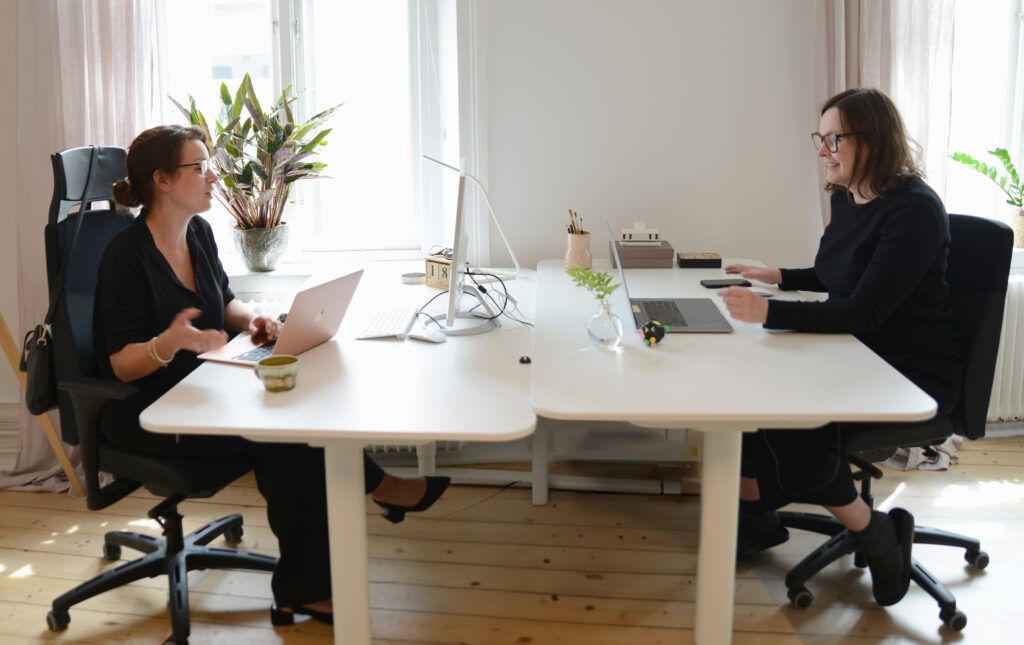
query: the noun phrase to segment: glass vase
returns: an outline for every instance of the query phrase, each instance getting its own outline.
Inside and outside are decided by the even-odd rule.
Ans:
[[[617,347],[621,341],[623,331],[622,324],[618,316],[611,311],[609,304],[602,298],[599,302],[599,311],[587,322],[587,332],[592,342],[599,346],[611,348]]]

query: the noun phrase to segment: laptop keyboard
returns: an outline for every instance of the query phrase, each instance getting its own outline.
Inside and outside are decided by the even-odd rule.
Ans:
[[[684,327],[688,324],[674,301],[644,301],[643,308],[646,313],[650,318],[670,327]]]
[[[364,330],[358,335],[356,339],[368,339],[398,337],[403,338],[409,332],[417,315],[417,308],[404,308],[400,309],[385,310],[377,312]]]
[[[233,358],[237,360],[254,361],[258,361],[264,358],[271,356],[276,345],[276,340],[247,351]]]

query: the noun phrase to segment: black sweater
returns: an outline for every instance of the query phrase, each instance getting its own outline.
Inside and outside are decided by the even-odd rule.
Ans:
[[[823,233],[813,269],[783,269],[780,288],[828,292],[828,300],[821,302],[770,301],[765,327],[808,332],[851,333],[937,399],[941,410],[956,402],[946,400],[958,390],[961,370],[957,337],[949,303],[949,287],[945,279],[947,254],[950,240],[948,218],[938,195],[919,178],[912,177],[890,194],[856,207],[842,193],[833,194],[831,201],[832,220]]]

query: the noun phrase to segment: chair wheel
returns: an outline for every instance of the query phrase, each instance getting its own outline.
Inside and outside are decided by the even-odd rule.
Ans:
[[[965,560],[972,566],[980,570],[985,569],[989,563],[989,555],[983,551],[972,552],[968,550],[965,554]]]
[[[122,548],[120,545],[111,543],[103,543],[103,555],[104,559],[113,561],[120,559],[122,552]]]
[[[63,612],[57,613],[53,611],[48,611],[46,618],[47,626],[52,631],[59,631],[65,629],[68,625],[70,621],[70,617],[68,612]]]
[[[813,601],[814,595],[805,587],[801,587],[799,588],[791,588],[787,590],[787,595],[792,604],[799,609],[806,609],[810,607]]]
[[[226,542],[233,544],[241,542],[244,532],[242,526],[238,526],[227,530],[224,534],[224,538]]]
[[[963,630],[967,623],[967,617],[963,612],[959,611],[948,612],[944,611],[941,611],[939,616],[947,628],[953,631],[959,632]]]

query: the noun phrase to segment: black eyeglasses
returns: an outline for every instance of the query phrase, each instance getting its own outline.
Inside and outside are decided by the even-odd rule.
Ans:
[[[178,164],[175,168],[188,167],[196,167],[199,175],[205,176],[209,171],[213,169],[212,163],[212,159],[208,158],[197,162],[182,164]]]
[[[859,133],[852,132],[822,135],[816,132],[811,134],[812,140],[816,150],[820,150],[823,145],[827,146],[828,150],[834,153],[838,151],[839,143],[841,139],[856,135]]]

